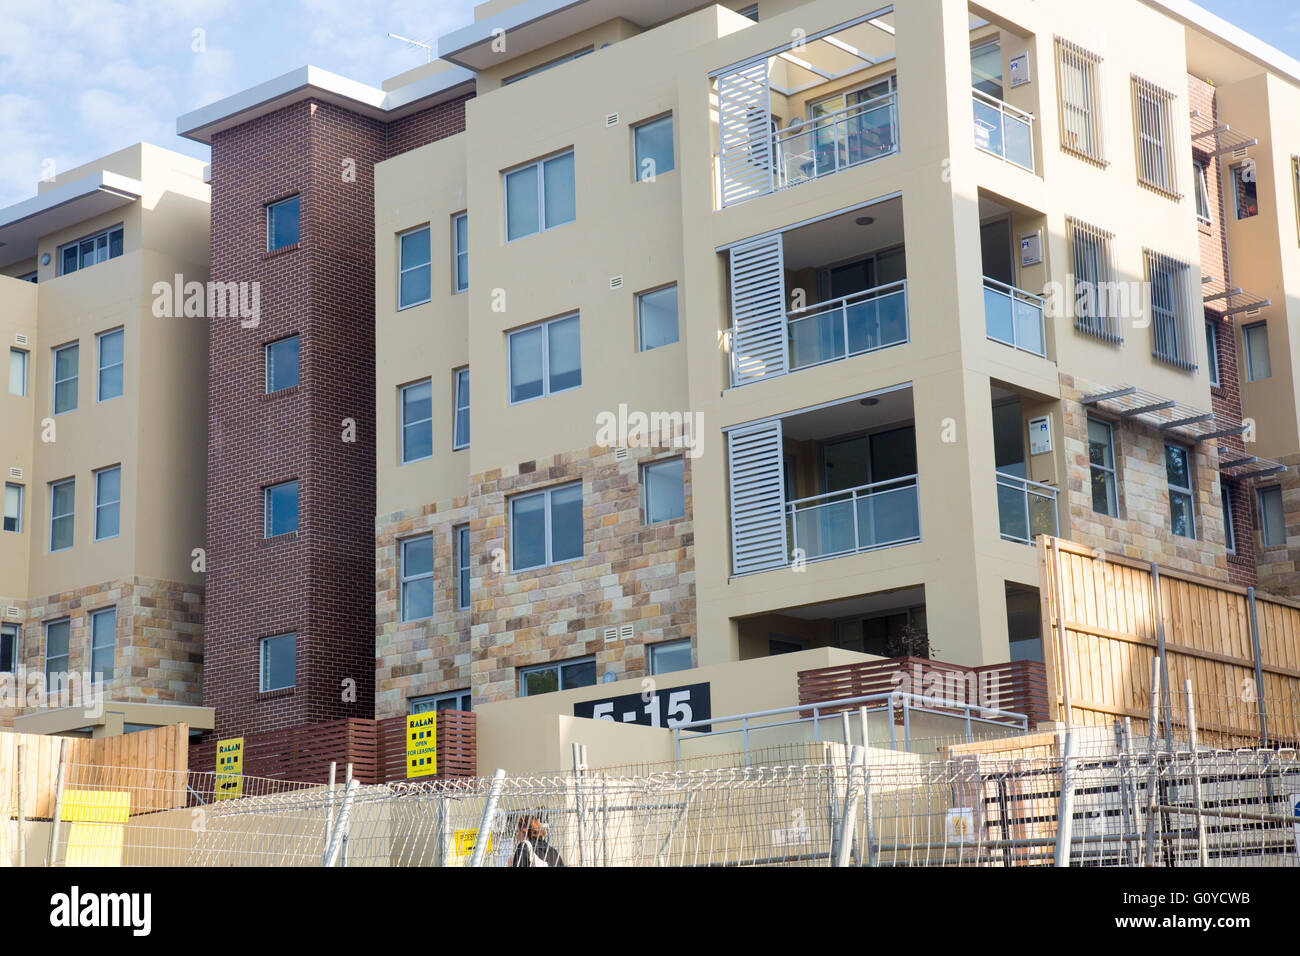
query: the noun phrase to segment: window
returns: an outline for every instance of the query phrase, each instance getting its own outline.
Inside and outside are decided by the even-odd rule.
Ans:
[[[16,661],[19,651],[19,626],[14,624],[2,624],[0,628],[0,673],[10,673],[14,671]]]
[[[999,41],[995,40],[971,48],[972,88],[1000,100],[1004,93],[1001,49]]]
[[[265,374],[265,386],[267,394],[294,387],[299,384],[299,354],[300,344],[298,334],[269,343],[264,346]]]
[[[1176,176],[1173,122],[1175,95],[1133,75],[1132,82],[1134,121],[1138,178],[1140,182],[1171,197],[1178,198]]]
[[[684,459],[679,457],[647,464],[642,467],[642,490],[643,520],[646,525],[682,518],[685,514],[684,479]]]
[[[1216,387],[1220,385],[1219,365],[1217,351],[1217,332],[1213,323],[1207,321],[1205,325],[1207,354],[1207,365],[1210,384]]]
[[[472,696],[470,690],[466,689],[431,695],[410,698],[408,702],[409,706],[409,714],[413,715],[430,712],[440,712],[449,710],[466,711],[472,711]]]
[[[45,626],[45,671],[47,693],[66,688],[67,683],[66,677],[69,666],[70,619],[64,619],[47,622]]]
[[[1257,493],[1263,547],[1280,547],[1287,545],[1287,538],[1282,493],[1280,485],[1259,489]]]
[[[296,633],[290,633],[262,639],[260,643],[260,691],[265,692],[294,687],[296,682]]]
[[[470,529],[468,523],[455,527],[454,532],[456,548],[457,596],[457,608],[463,610],[469,608],[471,603],[470,580]]]
[[[1121,317],[1132,307],[1118,296],[1123,286],[1114,281],[1112,246],[1113,234],[1068,216],[1066,221],[1072,253],[1074,292],[1075,329],[1115,344],[1123,343]]]
[[[468,234],[467,213],[462,213],[453,217],[453,291],[458,293],[468,290]]]
[[[656,290],[639,294],[637,298],[637,309],[639,350],[644,351],[675,343],[679,340],[677,288],[675,284]]]
[[[1118,517],[1117,492],[1117,475],[1115,461],[1112,425],[1095,419],[1089,419],[1087,425],[1093,512]]]
[[[298,480],[293,480],[266,487],[264,491],[264,537],[269,538],[298,531]]]
[[[5,483],[3,531],[7,532],[18,533],[22,531],[22,520],[23,486],[11,483]]]
[[[502,85],[509,85],[539,74],[566,63],[577,59],[594,52],[594,46],[589,46],[509,77],[502,80]]]
[[[431,295],[431,261],[430,228],[426,225],[399,235],[399,279],[398,308],[402,309],[430,301]]]
[[[455,377],[455,404],[453,438],[453,451],[468,447],[470,442],[470,420],[469,409],[470,405],[469,378],[469,368],[456,370]]]
[[[690,639],[648,645],[649,673],[655,675],[690,669],[692,662]]]
[[[510,537],[512,570],[517,571],[578,559],[583,555],[582,487],[579,482],[537,492],[515,496],[510,501]]]
[[[402,443],[402,462],[407,463],[432,457],[432,387],[430,378],[419,382],[400,388]]]
[[[508,334],[510,403],[514,404],[581,386],[581,369],[579,316],[575,314],[535,325]]]
[[[634,172],[634,181],[653,181],[657,175],[674,170],[674,153],[673,118],[670,114],[660,118],[648,121],[633,127],[635,167]]]
[[[74,541],[74,522],[75,478],[50,483],[50,552],[72,548]]]
[[[1235,202],[1236,218],[1240,220],[1255,217],[1259,211],[1256,169],[1253,160],[1231,167],[1231,177]]]
[[[1221,482],[1221,496],[1225,537],[1225,545],[1227,553],[1235,553],[1235,533],[1232,509],[1233,496],[1231,487],[1225,482]]]
[[[1195,528],[1191,470],[1191,454],[1189,449],[1180,445],[1166,444],[1165,449],[1166,467],[1171,515],[1171,531],[1176,535],[1191,538],[1196,536]]]
[[[53,410],[54,415],[76,410],[78,401],[78,385],[79,345],[75,343],[54,349],[54,387]]]
[[[91,613],[91,664],[90,669],[92,680],[96,682],[113,680],[114,673],[116,625],[117,617],[116,608],[109,608]]]
[[[1194,181],[1196,196],[1197,217],[1199,221],[1207,225],[1212,224],[1212,215],[1206,178],[1206,163],[1197,158],[1194,162]]]
[[[97,335],[98,356],[97,400],[101,402],[119,397],[123,394],[124,344],[124,329],[119,329]]]
[[[403,540],[400,544],[401,552],[401,620],[408,621],[432,617],[434,596],[433,565],[433,541],[431,533]]]
[[[115,466],[94,472],[95,485],[94,540],[98,541],[115,537],[120,533],[121,466]]]
[[[11,348],[10,352],[9,373],[9,394],[17,396],[26,396],[28,353],[22,349]]]
[[[1150,295],[1152,335],[1152,356],[1189,371],[1196,370],[1195,356],[1191,341],[1192,317],[1193,311],[1190,301],[1189,281],[1190,269],[1187,264],[1165,255],[1147,250],[1145,254]]]
[[[574,153],[570,150],[551,158],[534,162],[505,173],[506,239],[511,241],[570,222],[576,219],[574,160]]]
[[[1246,368],[1248,381],[1257,381],[1271,377],[1271,366],[1266,321],[1243,326],[1242,332],[1245,348]]]
[[[296,195],[266,206],[267,227],[267,250],[271,251],[298,243],[300,236],[299,196]]]
[[[1101,58],[1072,42],[1056,37],[1056,58],[1061,124],[1061,148],[1100,163],[1105,163],[1102,133],[1098,77]]]
[[[596,684],[596,665],[594,657],[584,657],[576,660],[546,664],[519,669],[520,696],[531,696],[579,687],[592,686]]]
[[[122,255],[123,251],[123,227],[119,225],[95,234],[61,246],[59,250],[60,275],[67,274]]]

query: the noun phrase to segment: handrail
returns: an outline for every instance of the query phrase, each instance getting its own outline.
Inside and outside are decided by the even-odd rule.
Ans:
[[[805,120],[798,126],[789,126],[773,134],[774,142],[778,143],[786,139],[816,131],[819,127],[832,126],[841,120],[857,114],[879,108],[887,103],[896,103],[898,91],[892,91],[871,99]]]
[[[1034,140],[1033,126],[1034,120],[1033,114],[1013,106],[976,88],[972,88],[972,95],[976,106],[998,111],[998,148],[982,145],[977,138],[976,147],[1030,172],[1034,172],[1033,144]],[[1026,128],[1029,141],[1029,154],[1026,162],[1021,162],[1012,156],[1007,145],[1007,127],[1008,119],[1013,123],[1020,123]],[[979,133],[979,127],[990,132],[995,128],[988,121],[982,121],[977,114],[973,119]]]
[[[1032,293],[1015,286],[987,276],[982,276],[986,286],[992,286],[994,291],[1014,294],[1042,306],[1046,303],[1044,296]]]
[[[811,304],[799,309],[788,310],[787,315],[791,325],[808,319],[815,318],[836,309],[845,308],[851,304],[857,304],[857,300],[866,301],[873,299],[882,298],[886,295],[905,289],[907,279],[902,279],[840,297]],[[789,318],[797,314],[798,318]]]
[[[879,491],[869,491],[869,489],[882,489],[888,485],[910,486],[915,485],[919,476],[919,472],[909,475],[831,492],[827,492],[816,495],[794,500],[786,503],[788,511],[803,510],[796,507],[817,500],[835,497],[839,497],[841,501],[865,497],[879,493]],[[846,498],[841,496],[851,496]]]
[[[786,313],[786,334],[790,349],[790,371],[797,371],[908,343],[910,335],[907,312],[907,282],[905,278],[834,299],[820,302]],[[869,321],[871,315],[851,315],[855,309],[869,309],[874,302],[879,310],[894,307],[894,302],[901,302],[901,328],[897,327],[898,316],[892,312],[875,312],[875,326]],[[797,335],[810,329],[815,331],[818,340],[808,349],[809,355],[796,354]],[[835,333],[843,340],[826,347],[820,340],[821,322],[839,327]],[[819,324],[809,326],[805,324],[814,321]]]
[[[995,470],[996,484],[1017,492],[1023,501],[1023,524],[1026,536],[1010,533],[1004,529],[1001,499],[998,503],[999,534],[1004,540],[1031,545],[1035,534],[1029,500],[1032,495],[1052,501],[1052,527],[1050,534],[1055,536],[1059,529],[1059,517],[1056,510],[1059,500],[1058,489],[1049,485]]]
[[[1016,485],[1022,490],[1028,491],[1032,489],[1056,499],[1059,490],[1053,486],[999,471],[995,471],[997,478]]]
[[[972,87],[972,93],[974,97],[985,100],[988,105],[998,108],[1000,112],[1006,113],[1010,112],[1018,115],[1013,118],[1031,123],[1034,121],[1034,115],[1018,108],[1002,100],[976,88]]]
[[[1012,310],[1009,316],[1011,339],[1006,339],[994,334],[993,330],[989,327],[990,319],[986,306],[986,332],[989,339],[1041,357],[1046,358],[1045,299],[1042,295],[1035,294],[987,276],[983,276],[984,289],[1009,301]],[[1037,319],[1037,338],[1042,348],[1028,346],[1022,340],[1015,307],[1016,303],[1022,303],[1035,310]]]

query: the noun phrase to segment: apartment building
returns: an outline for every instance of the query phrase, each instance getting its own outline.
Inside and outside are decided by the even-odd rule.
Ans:
[[[1300,64],[1182,0],[1102,0],[1085,8],[1025,1],[902,0],[875,8],[840,0],[712,5],[584,2],[479,5],[474,23],[439,39],[440,60],[372,89],[308,67],[179,119],[180,132],[213,145],[213,277],[262,281],[268,317],[257,331],[213,329],[209,465],[207,695],[221,726],[251,730],[348,715],[456,708],[812,648],[883,654],[920,633],[938,657],[973,666],[1041,656],[1035,534],[1047,533],[1220,580],[1297,595],[1300,436],[1290,334],[1300,273],[1300,134],[1286,122],[1300,104]],[[293,340],[293,384],[275,385],[279,348]],[[292,239],[276,238],[283,207],[292,208]]]
[[[7,348],[8,384],[0,399],[0,439],[5,485],[4,527],[0,539],[0,680],[6,683],[0,726],[34,718],[45,731],[101,733],[166,722],[182,706],[193,727],[211,726],[200,710],[203,640],[203,534],[207,324],[201,311],[184,307],[187,296],[203,303],[207,278],[209,193],[202,162],[145,143],[40,181],[36,196],[0,210],[0,326]],[[87,715],[80,703],[102,694],[114,713]]]

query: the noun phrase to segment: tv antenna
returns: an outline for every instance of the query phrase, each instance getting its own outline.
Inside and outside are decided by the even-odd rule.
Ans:
[[[405,37],[389,32],[388,37],[410,45],[425,49],[427,57],[427,62],[431,62],[433,58],[434,47],[429,42],[416,40]]]

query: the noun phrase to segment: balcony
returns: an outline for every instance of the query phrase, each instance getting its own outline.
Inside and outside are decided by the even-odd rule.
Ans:
[[[1058,532],[1057,509],[1057,490],[1051,486],[1000,471],[996,473],[999,523],[1002,540],[1032,545],[1034,537],[1040,534],[1056,536]]]
[[[1027,171],[1034,172],[1033,116],[999,99],[979,90],[972,89],[975,146]]]
[[[896,153],[899,147],[897,93],[892,91],[868,100],[820,115],[806,122],[796,117],[787,129],[773,135],[777,175],[775,187],[779,191]]]
[[[1046,358],[1046,344],[1043,297],[1017,288],[1001,281],[984,276],[984,304],[987,337],[991,340]]]
[[[789,312],[786,317],[790,367],[793,371],[907,343],[909,333],[905,279],[812,306],[802,312]]]
[[[787,518],[792,554],[802,553],[805,560],[817,560],[918,541],[920,537],[920,523],[917,474],[796,500],[787,504]]]

